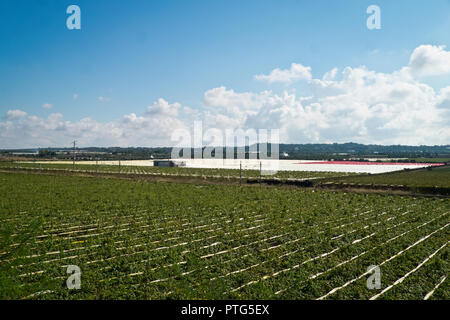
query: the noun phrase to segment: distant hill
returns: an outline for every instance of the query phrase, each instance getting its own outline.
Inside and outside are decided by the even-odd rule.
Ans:
[[[331,144],[284,144],[280,145],[280,153],[285,152],[289,154],[289,157],[296,157],[294,158],[309,156],[322,156],[326,158],[332,156],[335,158],[362,157],[367,157],[380,158],[384,157],[393,158],[413,158],[424,157],[429,158],[444,157],[450,157],[450,145],[438,146],[417,146],[395,145],[386,146],[380,145],[369,145],[354,143],[344,143],[342,144],[335,143]]]
[[[332,144],[280,144],[279,147],[280,158],[289,159],[338,159],[361,158],[406,158],[410,159],[421,158],[450,158],[450,145],[436,146],[417,146],[395,145],[386,146],[382,145],[369,145],[354,143],[334,143]],[[130,147],[126,148],[116,147],[86,147],[86,148],[76,148],[76,155],[78,160],[87,159],[139,159],[162,158],[169,158],[173,148],[165,147]],[[46,158],[69,159],[73,158],[73,148],[64,148],[51,147],[39,149],[16,149],[0,150],[0,155],[5,156]]]

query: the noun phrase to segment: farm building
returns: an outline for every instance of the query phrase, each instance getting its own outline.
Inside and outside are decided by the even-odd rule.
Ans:
[[[177,162],[170,160],[154,160],[153,162],[154,166],[163,167],[176,167],[185,166],[185,162]]]

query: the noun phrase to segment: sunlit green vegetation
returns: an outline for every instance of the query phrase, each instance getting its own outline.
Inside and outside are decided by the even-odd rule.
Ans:
[[[404,170],[399,172],[371,175],[358,176],[352,177],[347,177],[337,180],[339,181],[351,183],[372,184],[377,184],[400,185],[414,187],[427,187],[450,188],[450,166],[445,166],[443,167],[436,167],[417,170]]]
[[[259,186],[245,187],[151,182],[140,180],[110,179],[64,175],[39,175],[12,172],[0,174],[0,298],[61,299],[197,299],[312,299],[321,297],[335,299],[367,299],[387,289],[378,299],[423,299],[449,271],[449,199],[438,199],[356,194],[305,189],[288,189]],[[66,288],[67,265],[78,265],[82,270],[80,291]],[[367,289],[365,272],[370,265],[380,265],[382,289]],[[430,299],[449,299],[448,279],[434,291]],[[424,262],[423,265],[389,290],[391,285]]]
[[[446,157],[447,158],[441,158],[437,157],[439,158],[411,158],[408,160],[412,161],[412,160],[417,163],[443,163],[450,162],[450,158]]]

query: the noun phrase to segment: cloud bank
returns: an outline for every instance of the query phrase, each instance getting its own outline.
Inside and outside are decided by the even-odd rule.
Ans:
[[[140,114],[131,113],[114,122],[100,122],[85,118],[75,122],[65,120],[61,113],[54,113],[46,118],[36,116],[17,109],[8,110],[0,122],[0,147],[4,148],[60,146],[66,146],[75,138],[81,146],[172,146],[171,135],[174,129],[191,129],[195,120],[202,120],[204,128],[280,129],[280,138],[283,143],[310,143],[353,142],[383,144],[400,144],[419,145],[450,144],[450,86],[436,90],[422,81],[424,77],[450,74],[450,53],[442,46],[421,45],[413,50],[408,64],[393,73],[380,73],[363,67],[346,67],[341,70],[335,68],[327,72],[320,78],[312,78],[311,68],[294,62],[289,69],[274,69],[268,74],[254,75],[255,80],[267,82],[269,87],[262,92],[237,92],[232,89],[221,86],[206,91],[203,96],[203,106],[193,109],[178,102],[168,102],[161,97]],[[298,95],[293,90],[296,80],[308,83],[310,93],[306,96]],[[280,93],[275,93],[270,88],[270,84],[280,82],[290,86]]]

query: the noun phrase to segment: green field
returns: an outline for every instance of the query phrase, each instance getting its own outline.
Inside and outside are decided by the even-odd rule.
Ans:
[[[379,174],[350,177],[345,177],[336,181],[340,181],[350,183],[373,184],[377,184],[400,185],[412,187],[427,187],[450,188],[450,166],[445,166],[443,167],[435,167],[431,169],[411,170],[406,170],[398,172]]]
[[[53,170],[74,171],[88,172],[111,173],[150,175],[174,176],[181,177],[230,178],[239,179],[241,173],[236,169],[196,168],[174,167],[135,166],[128,166],[108,165],[80,164],[76,164],[75,167],[71,164],[44,163],[22,162],[14,162],[0,161],[0,168],[9,168]],[[261,179],[300,179],[323,178],[336,177],[354,175],[354,173],[336,172],[321,172],[299,171],[279,171],[274,175],[263,175]],[[242,178],[259,178],[260,174],[259,170],[247,170],[242,171]]]
[[[450,162],[450,158],[441,158],[435,157],[437,158],[411,158],[408,160],[413,160],[417,163],[443,163]]]
[[[15,173],[0,173],[0,298],[59,299],[289,299],[422,299],[432,291],[431,299],[449,299],[449,281],[445,277],[449,270],[449,219],[450,203],[448,199],[421,198],[253,186],[201,185],[55,175],[42,175]],[[80,291],[66,288],[67,265],[78,265],[82,271]],[[367,267],[378,264],[381,271],[381,289],[367,289]]]

